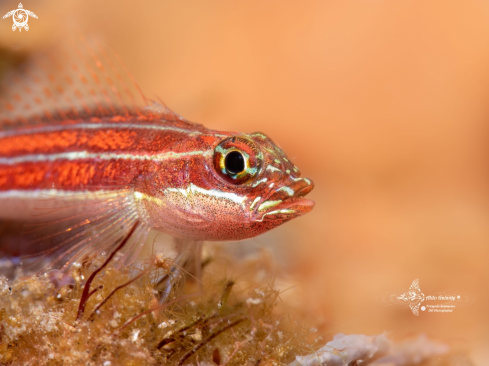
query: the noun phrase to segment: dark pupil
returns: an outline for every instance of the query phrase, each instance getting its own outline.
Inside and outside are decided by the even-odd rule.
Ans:
[[[228,173],[235,174],[241,173],[245,168],[245,163],[243,155],[239,152],[237,151],[233,151],[229,153],[228,153],[225,158],[225,167]]]

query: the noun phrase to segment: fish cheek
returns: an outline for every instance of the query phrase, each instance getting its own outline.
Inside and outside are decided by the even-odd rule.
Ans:
[[[228,225],[234,222],[238,222],[240,223],[248,219],[243,203],[239,203],[230,199],[221,197],[216,197],[200,194],[194,195],[196,209],[200,215],[207,218],[212,223],[217,226],[224,225]]]
[[[234,200],[224,197],[219,197],[220,192],[200,189],[195,186],[191,185],[186,189],[169,189],[165,192],[165,196],[164,200],[167,206],[173,207],[177,211],[182,218],[186,218],[190,221],[197,219],[204,221],[211,225],[215,225],[223,223],[229,223],[233,221],[238,221],[242,220],[245,212],[243,204]]]
[[[235,196],[224,197],[222,192],[202,189],[192,184],[186,188],[167,188],[155,196],[145,195],[135,193],[135,197],[140,196],[139,205],[141,216],[146,218],[149,225],[169,234],[179,237],[188,238],[195,240],[219,240],[224,229],[241,226],[248,218],[243,202],[239,201]]]

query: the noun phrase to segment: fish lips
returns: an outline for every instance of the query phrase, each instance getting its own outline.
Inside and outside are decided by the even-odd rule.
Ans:
[[[291,183],[280,188],[273,193],[263,202],[259,206],[256,213],[261,214],[261,220],[268,219],[274,219],[279,218],[287,220],[304,215],[312,210],[315,204],[313,200],[304,197],[313,190],[314,184],[310,179],[304,178],[293,179]],[[259,209],[265,206],[265,210],[261,210]],[[290,192],[294,192],[291,196]]]

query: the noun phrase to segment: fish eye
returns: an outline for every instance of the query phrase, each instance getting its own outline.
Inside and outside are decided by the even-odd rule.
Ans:
[[[214,167],[220,177],[229,183],[242,185],[248,182],[260,172],[263,160],[263,155],[261,151],[252,140],[239,136],[234,136],[225,139],[214,149]]]
[[[224,164],[226,171],[232,175],[234,175],[243,172],[245,169],[245,159],[241,153],[237,151],[231,151],[226,155],[224,160]]]

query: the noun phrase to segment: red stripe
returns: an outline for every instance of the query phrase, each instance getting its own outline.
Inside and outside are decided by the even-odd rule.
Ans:
[[[138,154],[153,153],[163,153],[167,151],[181,152],[198,150],[202,147],[198,142],[188,138],[188,134],[174,131],[158,131],[135,129],[104,129],[100,130],[70,130],[51,132],[11,136],[0,139],[0,157],[10,157],[27,154],[50,154],[73,151],[84,151],[97,153],[108,152],[133,152]]]
[[[66,125],[68,129],[59,131],[36,133],[32,130],[52,123],[47,124],[30,121],[19,123],[13,122],[13,134],[7,137],[0,138],[0,157],[10,157],[28,154],[51,154],[75,151],[84,151],[97,153],[106,152],[115,152],[134,153],[140,155],[147,153],[163,153],[169,151],[180,152],[200,150],[208,146],[213,146],[218,139],[212,135],[215,131],[210,130],[201,125],[179,120],[169,121],[162,120],[164,115],[155,116],[150,113],[134,116],[115,115],[108,117],[92,117],[81,119],[67,112],[69,118],[57,121],[58,126]],[[90,124],[118,123],[133,124],[140,127],[145,125],[180,128],[189,132],[168,131],[137,128],[73,129],[73,125]],[[188,136],[195,131],[209,135],[203,136]]]
[[[84,190],[90,191],[102,189],[118,189],[122,186],[132,185],[139,177],[145,185],[139,188],[156,196],[164,189],[170,187],[176,188],[185,187],[191,182],[203,188],[210,189],[214,188],[215,176],[213,172],[205,169],[206,164],[204,156],[191,156],[186,158],[162,161],[126,160],[122,159],[114,160],[98,160],[88,159],[76,161],[65,160],[42,162],[27,162],[14,165],[0,165],[0,191],[15,190],[50,189],[71,190],[69,191]],[[224,192],[229,190],[225,187],[220,187]]]
[[[78,190],[83,187],[92,186],[92,189],[100,189],[100,187],[123,186],[132,182],[139,174],[141,167],[141,162],[137,161],[123,161],[125,160],[95,162],[95,161],[86,160],[84,161],[70,161],[48,162],[24,163],[11,166],[9,165],[0,165],[0,191],[15,189],[27,189],[50,188],[69,190]]]

